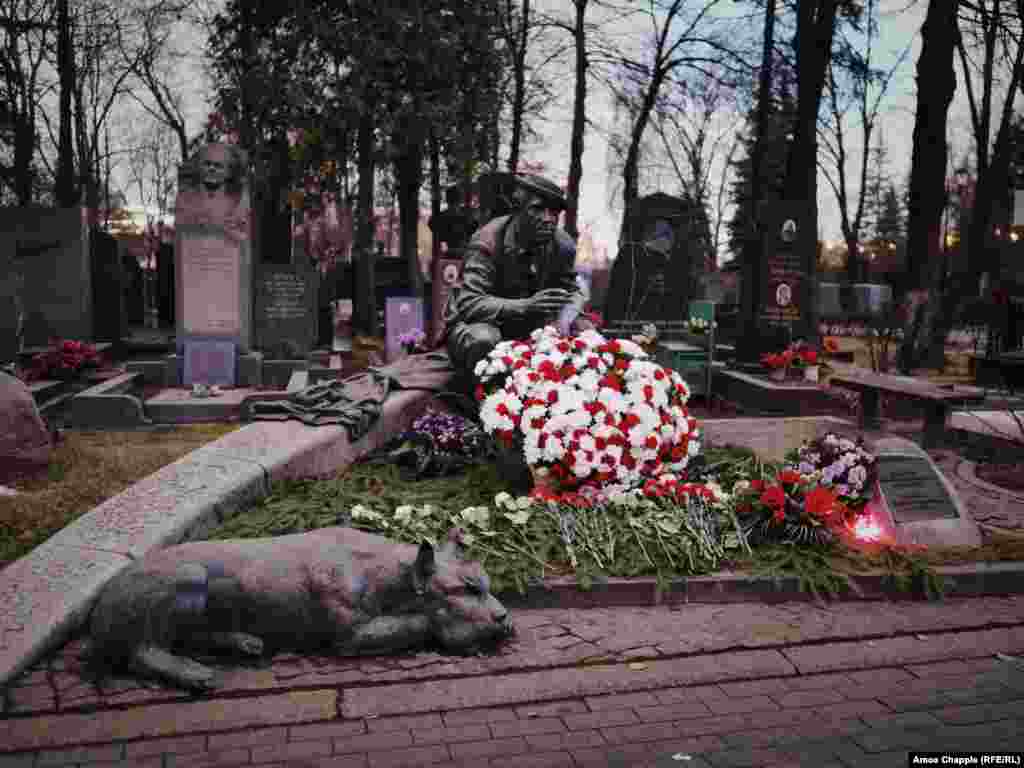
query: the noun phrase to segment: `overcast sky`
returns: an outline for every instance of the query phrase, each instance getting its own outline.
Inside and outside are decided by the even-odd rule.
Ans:
[[[914,41],[914,47],[903,63],[887,93],[883,108],[882,126],[893,176],[901,185],[909,171],[915,103],[914,70],[919,49],[919,32],[927,4],[922,0],[908,8],[908,0],[880,0],[880,40],[876,42],[876,62],[879,67],[890,68],[909,41]],[[610,255],[615,255],[621,216],[620,199],[611,200],[608,172],[608,144],[601,132],[589,131],[586,138],[580,206],[580,221],[592,223],[596,242],[608,245]],[[555,177],[567,176],[571,119],[571,79],[565,86],[566,103],[554,111],[543,143],[531,149],[527,157],[545,161]],[[819,205],[820,233],[823,238],[836,239],[840,237],[840,220],[834,194],[823,177],[819,176]],[[588,95],[588,116],[606,129],[611,127],[611,109],[607,94],[593,87]],[[950,138],[962,146],[967,136],[965,100],[961,86],[951,113]],[[554,6],[570,6],[569,0],[547,0]],[[860,145],[854,132],[854,153],[860,152]],[[630,31],[635,35],[643,31],[635,24]]]
[[[909,42],[914,46],[898,71],[883,103],[881,126],[888,152],[890,170],[894,179],[902,185],[909,171],[915,104],[915,69],[920,47],[920,30],[926,8],[926,0],[880,0],[880,40],[876,41],[875,62],[882,69],[891,66]],[[580,225],[592,225],[596,243],[607,245],[610,255],[615,255],[621,216],[620,202],[612,193],[616,188],[609,183],[609,152],[605,135],[613,126],[609,97],[603,88],[592,85],[588,95],[588,116],[598,127],[587,131],[580,202]],[[568,173],[573,72],[571,63],[552,73],[560,79],[560,99],[549,108],[547,124],[538,126],[543,140],[523,148],[523,160],[544,161],[553,180],[563,181]],[[958,87],[950,116],[949,136],[955,158],[959,158],[971,145],[965,92],[957,66]],[[825,239],[837,239],[841,236],[838,211],[834,193],[819,173],[819,202],[820,236]],[[641,46],[651,22],[633,19],[621,26],[622,38]],[[193,92],[191,115],[196,119],[189,127],[194,133],[209,109],[201,94]],[[568,19],[572,12],[571,0],[535,0],[534,7],[561,11]],[[751,12],[749,5],[725,1],[720,5],[721,13]],[[854,130],[850,174],[859,155],[858,131]],[[704,0],[689,0],[689,8],[699,8]],[[647,7],[647,0],[638,0],[637,7]],[[760,40],[760,28],[750,31]],[[191,72],[186,82],[197,82]],[[736,116],[724,116],[732,122]]]

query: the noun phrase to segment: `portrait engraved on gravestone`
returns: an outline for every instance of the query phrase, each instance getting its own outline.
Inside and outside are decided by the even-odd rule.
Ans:
[[[797,231],[797,225],[794,219],[787,219],[784,224],[781,231],[781,238],[786,244],[791,243],[796,239]]]
[[[778,286],[776,293],[776,303],[781,307],[786,307],[791,303],[792,297],[792,290],[788,284],[783,283]]]

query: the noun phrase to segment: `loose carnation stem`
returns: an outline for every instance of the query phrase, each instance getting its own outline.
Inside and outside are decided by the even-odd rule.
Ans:
[[[665,543],[664,539],[656,522],[653,527],[661,545],[673,569],[675,569],[676,565],[669,549]]]
[[[523,550],[506,541],[506,545],[535,561],[542,569],[542,578],[548,566],[547,563],[529,552]],[[507,557],[507,553],[501,552],[482,545],[478,541],[474,543],[474,548],[478,548],[485,553],[493,555],[497,557],[503,558]]]
[[[643,553],[649,564],[654,568],[655,564],[653,560],[648,553],[643,543],[642,539],[636,529],[636,528],[631,526],[634,536]]]

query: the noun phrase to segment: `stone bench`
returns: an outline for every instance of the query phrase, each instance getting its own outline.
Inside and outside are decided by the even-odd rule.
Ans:
[[[925,422],[922,442],[925,448],[941,444],[945,435],[949,415],[954,406],[983,402],[985,398],[984,392],[974,387],[954,385],[939,385],[913,378],[868,372],[848,372],[832,375],[829,384],[859,391],[862,398],[861,427],[867,429],[878,429],[880,425],[880,393],[885,393],[923,403],[925,412]]]
[[[71,397],[71,423],[77,428],[132,428],[153,423],[147,416],[141,399],[129,392],[142,383],[144,373],[137,371],[122,374],[95,385]]]

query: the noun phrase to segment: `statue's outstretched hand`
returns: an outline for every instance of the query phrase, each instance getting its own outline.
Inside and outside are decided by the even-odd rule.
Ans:
[[[542,290],[536,293],[527,300],[527,307],[529,314],[554,315],[560,312],[563,307],[571,303],[574,295],[572,292],[562,289],[551,288]]]

